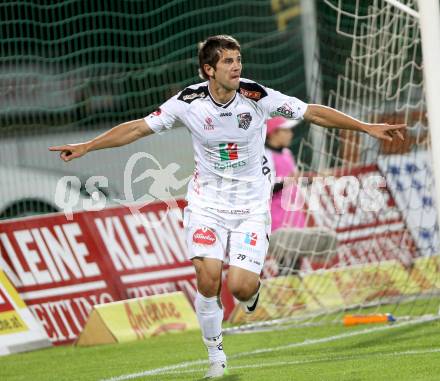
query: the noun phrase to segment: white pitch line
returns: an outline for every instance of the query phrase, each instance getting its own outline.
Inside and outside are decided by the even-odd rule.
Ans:
[[[285,345],[269,348],[260,349],[252,351],[244,352],[228,356],[229,359],[233,359],[258,354],[283,351],[284,350],[335,341],[342,339],[388,330],[433,321],[440,319],[440,316],[432,316],[434,317],[422,318],[418,320],[404,322],[399,324],[395,324],[391,326],[374,327],[352,332],[344,333],[337,335],[316,339],[307,339],[302,342],[293,343]],[[208,360],[195,360],[158,368],[130,374],[118,376],[102,380],[100,381],[121,381],[134,379],[142,377],[150,376],[189,367],[195,365],[208,364]]]
[[[413,351],[406,351],[387,353],[368,353],[351,356],[316,356],[313,358],[301,360],[268,362],[250,365],[228,366],[228,370],[250,369],[255,368],[276,367],[294,365],[300,365],[313,363],[327,361],[338,361],[354,359],[361,359],[367,357],[383,356],[392,357],[415,355],[421,355],[433,353],[440,353],[440,348],[434,348],[432,349]],[[190,369],[186,370],[180,371],[174,370],[176,371],[163,372],[159,374],[163,375],[185,374],[202,372],[202,369]]]

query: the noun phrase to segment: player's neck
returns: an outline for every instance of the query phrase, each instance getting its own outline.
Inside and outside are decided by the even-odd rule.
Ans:
[[[228,103],[231,99],[235,96],[236,90],[229,90],[225,88],[216,82],[211,80],[208,85],[209,91],[211,95],[211,96],[217,103],[224,104]]]

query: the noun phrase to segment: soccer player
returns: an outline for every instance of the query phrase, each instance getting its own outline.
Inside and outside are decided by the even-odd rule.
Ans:
[[[61,160],[68,161],[81,157],[90,151],[125,145],[145,136],[171,129],[178,120],[187,127],[192,137],[195,159],[194,175],[188,186],[187,200],[188,204],[184,212],[184,223],[187,244],[196,273],[198,291],[195,302],[195,307],[208,353],[210,365],[206,378],[221,377],[227,372],[226,356],[223,350],[222,335],[223,309],[219,298],[221,284],[223,261],[229,256],[228,288],[241,303],[246,312],[253,312],[257,305],[261,283],[259,279],[268,246],[270,226],[269,208],[271,184],[269,179],[270,173],[264,154],[264,144],[266,132],[266,121],[270,116],[279,115],[289,119],[304,119],[327,128],[338,128],[361,131],[382,139],[391,140],[395,133],[402,139],[400,131],[405,125],[367,124],[328,107],[306,103],[241,77],[242,65],[239,43],[232,37],[224,35],[208,37],[199,47],[199,63],[200,71],[206,81],[188,87],[167,101],[158,109],[143,119],[123,123],[87,142],[51,147],[51,151],[60,151]]]

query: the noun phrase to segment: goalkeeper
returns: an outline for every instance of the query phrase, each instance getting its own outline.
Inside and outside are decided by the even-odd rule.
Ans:
[[[60,158],[67,162],[85,155],[90,151],[126,145],[140,138],[169,130],[179,121],[185,125],[191,134],[195,158],[194,176],[189,183],[187,197],[188,205],[184,212],[184,223],[187,243],[196,273],[198,292],[194,303],[208,353],[210,365],[206,378],[219,377],[225,374],[227,365],[222,340],[222,327],[223,313],[220,295],[223,261],[229,256],[228,288],[249,313],[254,311],[258,301],[260,286],[259,276],[262,269],[267,249],[270,226],[269,206],[271,189],[270,170],[266,165],[264,157],[265,123],[269,116],[279,115],[289,119],[304,119],[327,128],[339,128],[364,132],[381,139],[390,140],[394,134],[402,138],[401,131],[405,125],[370,124],[362,122],[328,107],[306,103],[241,77],[242,65],[239,43],[232,37],[222,35],[210,37],[199,46],[199,68],[205,81],[188,87],[168,100],[156,111],[144,118],[123,123],[87,142],[50,147],[51,151],[60,151]]]

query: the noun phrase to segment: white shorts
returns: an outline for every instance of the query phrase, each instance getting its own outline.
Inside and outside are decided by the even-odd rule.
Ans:
[[[227,262],[227,257],[229,257],[229,265],[239,267],[255,273],[260,274],[263,267],[269,243],[270,219],[267,215],[252,215],[242,219],[238,219],[229,221],[215,215],[204,215],[192,212],[187,208],[184,209],[184,225],[187,244],[191,259],[195,257],[212,258]]]

